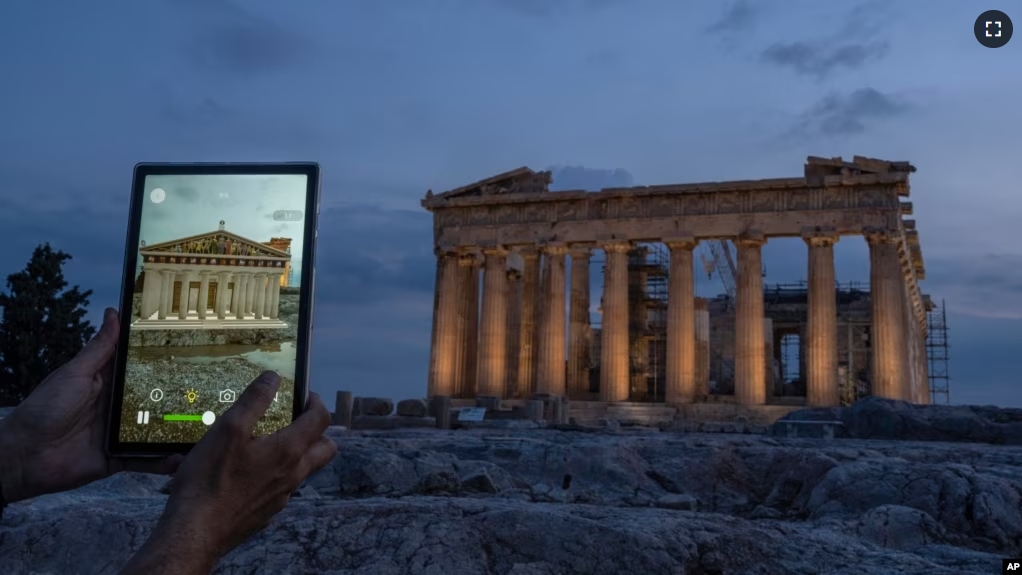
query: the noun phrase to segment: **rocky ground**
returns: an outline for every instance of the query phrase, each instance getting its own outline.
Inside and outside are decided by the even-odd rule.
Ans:
[[[135,350],[129,350],[122,416],[127,425],[122,426],[121,439],[127,442],[139,441],[160,442],[195,442],[209,429],[201,421],[167,422],[154,414],[147,425],[137,425],[137,411],[148,410],[153,414],[173,413],[180,414],[201,414],[208,410],[219,416],[230,407],[231,403],[220,402],[220,393],[225,390],[231,390],[238,394],[265,369],[244,359],[233,357],[207,363],[196,363],[183,359],[168,358],[137,360]],[[289,400],[278,400],[271,405],[266,415],[257,425],[257,433],[268,433],[285,426],[291,422],[292,406]],[[293,397],[294,380],[282,376],[278,397]],[[160,389],[164,395],[159,402],[152,401],[150,394],[153,389]],[[194,401],[188,402],[187,390],[195,391]]]
[[[840,439],[792,439],[766,436],[660,432],[640,429],[594,432],[540,430],[492,430],[355,432],[330,429],[341,449],[334,462],[313,477],[267,530],[225,557],[217,573],[436,574],[801,574],[985,574],[998,572],[1001,557],[1022,556],[1022,448],[981,444]],[[162,509],[164,479],[124,474],[79,490],[10,506],[0,524],[0,572],[13,575],[32,573],[112,573],[139,547]]]

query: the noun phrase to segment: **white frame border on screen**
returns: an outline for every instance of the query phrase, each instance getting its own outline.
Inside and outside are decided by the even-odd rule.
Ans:
[[[131,320],[141,221],[145,192],[145,181],[150,176],[195,175],[306,175],[307,181],[302,261],[300,276],[299,314],[297,336],[292,421],[303,411],[308,395],[308,384],[314,303],[316,242],[320,201],[320,165],[313,162],[289,162],[285,163],[138,163],[134,169],[120,301],[120,337],[114,359],[107,429],[106,449],[109,455],[119,457],[159,457],[189,451],[194,443],[140,442],[123,442],[119,440],[128,349],[127,341]]]

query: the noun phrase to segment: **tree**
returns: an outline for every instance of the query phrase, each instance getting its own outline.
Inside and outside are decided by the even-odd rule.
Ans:
[[[0,405],[13,405],[19,403],[50,373],[74,357],[94,335],[96,330],[84,317],[92,290],[81,291],[77,285],[69,289],[61,266],[72,257],[61,251],[54,251],[48,243],[36,247],[25,269],[7,277],[7,293],[0,293],[0,306],[4,314],[0,322]]]

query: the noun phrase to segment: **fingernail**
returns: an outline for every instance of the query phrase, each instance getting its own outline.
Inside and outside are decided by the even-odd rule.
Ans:
[[[278,372],[273,371],[265,371],[260,376],[260,380],[268,384],[275,386],[279,385],[280,380]]]

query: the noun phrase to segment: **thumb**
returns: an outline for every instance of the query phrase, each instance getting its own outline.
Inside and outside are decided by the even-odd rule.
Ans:
[[[72,362],[76,368],[92,373],[97,372],[103,368],[113,355],[117,344],[119,332],[119,313],[112,308],[105,308],[103,322],[98,332],[79,353]]]

